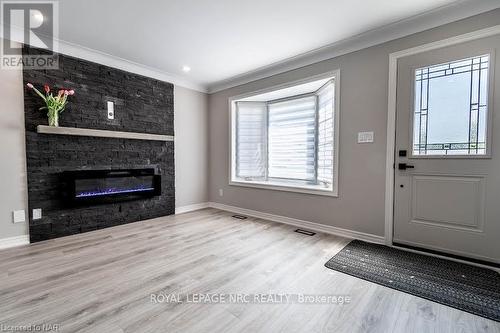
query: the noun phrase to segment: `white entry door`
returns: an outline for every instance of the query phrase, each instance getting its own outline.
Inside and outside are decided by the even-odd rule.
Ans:
[[[500,36],[495,36],[398,59],[397,103],[394,223],[393,242],[492,262],[500,264],[500,69]]]

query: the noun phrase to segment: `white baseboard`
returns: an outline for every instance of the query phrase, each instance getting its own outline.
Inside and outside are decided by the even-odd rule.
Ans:
[[[17,246],[26,245],[30,244],[29,237],[29,235],[20,235],[22,236],[18,236],[0,239],[0,249],[3,249]]]
[[[180,214],[184,213],[198,210],[210,207],[208,202],[202,202],[204,203],[200,203],[189,205],[178,207],[176,207],[175,212],[175,214]]]
[[[208,206],[214,208],[263,219],[294,226],[310,230],[354,239],[358,239],[374,243],[381,244],[385,243],[384,237],[376,235],[350,230],[322,224],[283,216],[271,214],[253,210],[212,202],[208,202]]]

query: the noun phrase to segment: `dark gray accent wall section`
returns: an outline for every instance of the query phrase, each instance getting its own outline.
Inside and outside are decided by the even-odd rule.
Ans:
[[[24,90],[28,186],[29,224],[30,241],[34,242],[103,228],[175,213],[174,142],[168,142],[40,134],[35,131],[38,124],[47,125],[46,112],[38,110],[44,102],[30,90]],[[173,84],[60,54],[58,70],[23,70],[24,85],[29,82],[40,88],[45,83],[57,88],[72,88],[76,92],[65,111],[60,115],[59,126],[147,133],[151,134],[174,135]],[[154,167],[162,176],[162,195],[154,198],[100,205],[71,208],[64,205],[60,197],[60,172],[69,170],[141,168]],[[115,102],[115,120],[107,120],[106,101]],[[42,219],[33,221],[32,210],[36,208],[42,208]],[[41,50],[25,47],[22,54],[42,53]]]

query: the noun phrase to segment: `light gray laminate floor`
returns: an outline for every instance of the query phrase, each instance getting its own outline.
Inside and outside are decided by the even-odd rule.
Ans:
[[[0,251],[0,325],[58,324],[63,332],[294,332],[500,332],[499,323],[368,282],[325,268],[324,263],[347,243],[349,239],[321,234],[310,237],[294,233],[293,227],[257,219],[235,220],[230,213],[212,209],[205,210],[135,223]],[[182,302],[167,302],[158,295],[155,303],[151,301],[151,294],[176,295],[180,297],[198,294],[238,294],[242,295],[281,294],[348,295],[351,300],[349,304],[301,304],[294,302],[279,304],[230,303],[216,304],[196,304],[183,297]]]

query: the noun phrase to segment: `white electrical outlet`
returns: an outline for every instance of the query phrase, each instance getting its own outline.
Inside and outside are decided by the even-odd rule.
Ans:
[[[15,210],[17,211],[13,211],[13,223],[16,223],[25,222],[25,211],[23,210]]]
[[[107,116],[110,120],[114,119],[114,102],[110,101],[108,101],[107,104]]]
[[[34,220],[38,220],[42,218],[42,209],[40,208],[36,209],[33,209],[32,213],[33,219]]]
[[[359,132],[358,135],[358,143],[373,143],[374,141],[374,132],[370,131],[371,132]]]
[[[219,196],[222,197],[224,195],[223,190],[224,189],[219,189]]]

